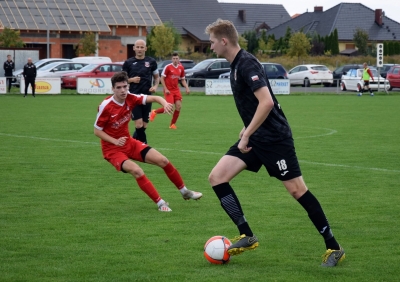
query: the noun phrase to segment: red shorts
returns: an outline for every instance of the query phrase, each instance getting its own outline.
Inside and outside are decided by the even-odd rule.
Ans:
[[[141,151],[149,147],[148,145],[131,137],[127,139],[125,145],[121,147],[115,146],[111,149],[103,150],[103,155],[105,159],[109,162],[115,167],[117,171],[121,171],[123,162],[129,159],[132,159],[137,161],[144,162],[144,161],[141,155]]]
[[[166,101],[171,104],[174,104],[176,101],[181,100],[182,100],[182,96],[179,89],[177,90],[173,90],[168,94],[167,95],[164,91],[164,96]]]

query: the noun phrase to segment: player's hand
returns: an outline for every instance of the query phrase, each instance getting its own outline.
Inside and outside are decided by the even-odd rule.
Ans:
[[[240,153],[248,153],[252,148],[253,147],[248,147],[249,138],[247,137],[242,136],[242,137],[238,145],[238,149],[242,152]]]
[[[189,96],[190,92],[190,90],[187,86],[186,90],[186,94],[188,94]]]
[[[129,79],[129,82],[138,83],[140,83],[141,78],[139,76],[135,76],[135,77]]]
[[[157,91],[157,86],[154,86],[150,88],[149,91],[149,92],[154,93]]]
[[[128,137],[119,137],[121,138],[117,139],[115,145],[118,146],[122,146],[126,143],[126,139],[127,141]]]
[[[170,114],[174,113],[173,112],[173,104],[167,103],[164,107],[164,112]]]
[[[165,87],[164,93],[167,95],[171,94],[170,93],[170,91],[166,88]]]

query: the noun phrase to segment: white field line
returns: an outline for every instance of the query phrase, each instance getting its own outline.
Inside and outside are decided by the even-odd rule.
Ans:
[[[388,172],[400,173],[400,170],[387,169],[381,168],[373,168],[357,166],[348,165],[340,164],[335,164],[323,163],[301,160],[298,161],[301,163],[322,166],[334,167],[354,169],[375,171]],[[18,135],[12,134],[0,133],[0,136],[4,136],[16,138],[24,138],[38,140],[56,142],[62,142],[75,143],[93,145],[100,145],[100,142],[88,142],[75,140],[59,139],[49,138],[30,136]],[[225,153],[211,152],[204,151],[188,150],[184,150],[168,148],[157,148],[157,150],[172,151],[176,151],[186,153],[204,154],[215,155],[219,155],[221,156]]]

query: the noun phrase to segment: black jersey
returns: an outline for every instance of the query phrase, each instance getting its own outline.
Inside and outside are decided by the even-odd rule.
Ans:
[[[242,49],[239,51],[231,65],[230,82],[236,105],[245,127],[249,125],[252,120],[257,108],[259,102],[254,93],[257,90],[262,87],[267,86],[274,102],[274,106],[266,119],[256,131],[251,135],[250,139],[261,142],[272,143],[292,137],[292,132],[285,116],[276,98],[273,93],[269,82],[263,68],[259,62],[254,56]]]
[[[123,71],[127,72],[129,78],[137,76],[141,78],[139,83],[130,83],[129,92],[136,94],[145,94],[149,95],[153,94],[149,90],[152,86],[152,80],[154,74],[159,74],[157,67],[157,63],[156,63],[155,59],[146,56],[144,59],[139,59],[132,57],[125,61],[122,67]]]

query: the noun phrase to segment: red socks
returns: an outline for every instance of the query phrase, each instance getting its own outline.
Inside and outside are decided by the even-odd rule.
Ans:
[[[169,125],[176,124],[176,122],[179,116],[180,112],[181,111],[177,111],[175,110],[173,114],[172,121],[171,119],[171,124]]]
[[[154,111],[158,114],[160,114],[164,113],[164,108],[160,108]]]
[[[158,193],[155,187],[154,186],[145,175],[143,175],[135,180],[137,181],[137,182],[141,190],[143,191],[156,203],[161,200],[161,198]]]
[[[185,186],[183,181],[179,173],[175,167],[169,162],[163,169],[170,180],[170,181],[174,183],[175,186],[179,189],[183,188]]]

